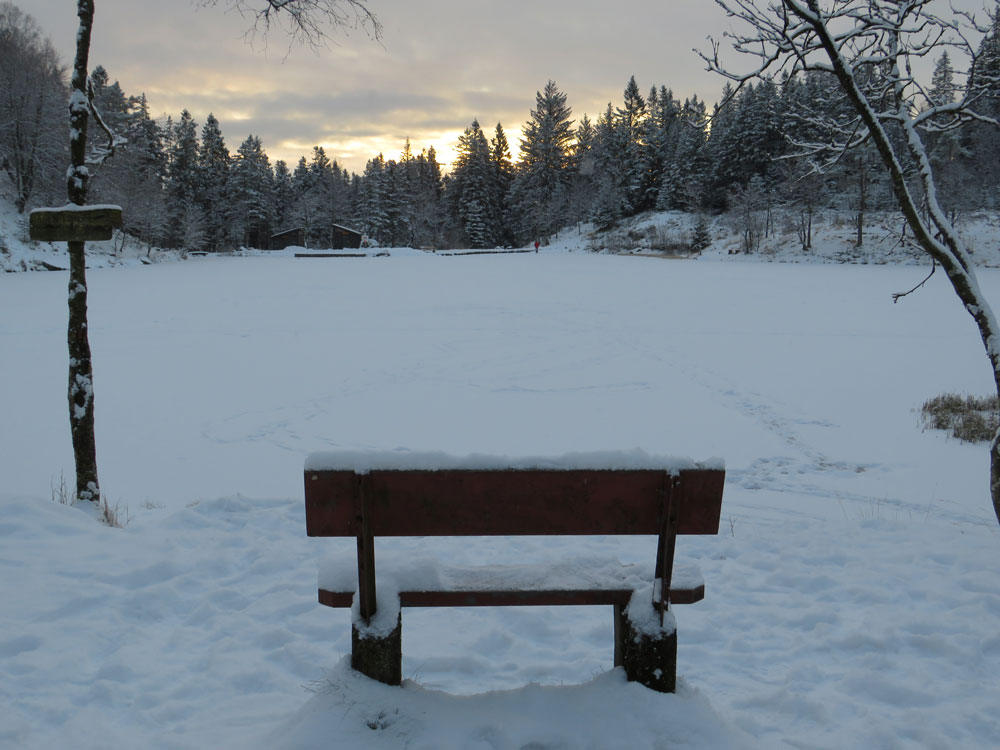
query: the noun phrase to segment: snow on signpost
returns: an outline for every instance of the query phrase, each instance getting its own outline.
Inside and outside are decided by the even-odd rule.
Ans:
[[[61,241],[98,241],[111,239],[113,229],[123,227],[122,209],[115,205],[78,206],[72,203],[62,207],[33,209],[30,215],[29,234],[31,240],[52,242]]]

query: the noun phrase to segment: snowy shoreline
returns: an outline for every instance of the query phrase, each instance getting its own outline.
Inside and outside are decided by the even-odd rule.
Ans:
[[[812,249],[803,251],[795,234],[786,228],[765,239],[758,253],[744,254],[731,216],[718,216],[710,221],[712,244],[700,253],[657,249],[663,242],[686,244],[700,215],[675,212],[656,212],[639,215],[623,222],[619,228],[598,233],[591,224],[565,229],[540,248],[540,253],[592,252],[625,256],[695,260],[702,259],[728,262],[887,265],[929,265],[929,258],[920,250],[900,244],[900,217],[893,213],[873,213],[869,218],[864,247],[855,248],[856,230],[850,225],[848,212],[825,211],[817,215]],[[247,249],[219,254],[201,251],[184,256],[180,251],[149,248],[130,239],[88,243],[88,267],[135,266],[183,260],[196,261],[213,258],[260,257],[264,258],[307,257],[321,263],[323,258],[338,257],[344,260],[358,258],[443,257],[467,260],[484,255],[501,254],[510,258],[534,255],[525,248],[468,251],[452,250],[425,250],[403,247],[368,247],[355,250],[291,247],[277,251]],[[7,250],[0,254],[0,271],[67,270],[68,260],[64,243],[27,243],[24,218],[18,217],[9,206],[0,206],[0,236]],[[1000,217],[981,210],[962,217],[957,226],[972,250],[973,261],[980,267],[1000,267]]]

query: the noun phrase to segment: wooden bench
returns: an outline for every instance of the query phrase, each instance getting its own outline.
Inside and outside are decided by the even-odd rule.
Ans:
[[[586,468],[617,463],[603,454],[572,456],[571,460],[498,462],[510,468],[497,468],[494,461],[419,455],[407,461],[390,454],[363,457],[347,454],[315,454],[307,460],[304,479],[307,535],[357,538],[357,586],[353,580],[353,567],[320,577],[319,602],[330,607],[355,607],[352,631],[352,667],[389,685],[401,682],[401,607],[545,605],[610,605],[614,607],[615,666],[624,666],[629,678],[666,693],[675,690],[676,635],[670,605],[702,600],[705,587],[696,570],[674,575],[674,548],[677,534],[718,534],[725,469],[667,460],[639,460],[637,469],[634,454],[625,454],[627,468]],[[539,566],[443,568],[398,590],[398,599],[377,604],[374,547],[374,537],[515,536],[524,535],[657,535],[656,566],[644,576],[619,563],[575,561],[561,570]]]

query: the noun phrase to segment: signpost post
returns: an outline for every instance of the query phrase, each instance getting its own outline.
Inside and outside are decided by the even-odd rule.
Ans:
[[[68,294],[69,317],[67,335],[69,355],[69,374],[68,391],[70,422],[76,469],[76,499],[100,502],[100,489],[98,485],[94,423],[94,388],[87,320],[87,297],[85,247],[86,241],[111,240],[113,229],[123,227],[122,210],[119,206],[103,205],[86,206],[71,203],[62,207],[36,209],[31,212],[29,223],[29,235],[32,240],[68,243],[70,266]],[[70,196],[74,195],[74,180],[70,179]],[[85,189],[77,192],[81,201],[85,199]]]

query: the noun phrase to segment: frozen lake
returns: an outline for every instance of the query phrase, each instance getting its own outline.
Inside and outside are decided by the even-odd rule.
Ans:
[[[603,721],[590,705],[639,705],[610,674],[610,613],[588,610],[408,610],[404,615],[404,674],[416,682],[389,695],[355,684],[337,662],[351,649],[347,615],[315,605],[316,560],[331,540],[306,540],[301,507],[302,460],[310,452],[394,449],[520,455],[626,450],[726,461],[727,481],[721,536],[681,540],[677,556],[701,565],[708,587],[704,603],[678,608],[679,672],[687,689],[628,719],[633,747],[651,746],[687,713],[719,722],[725,737],[692,734],[676,747],[979,748],[1000,734],[993,703],[1000,688],[1000,584],[995,579],[997,530],[987,494],[987,451],[920,429],[920,403],[944,391],[990,393],[992,380],[981,342],[942,274],[896,305],[890,299],[925,276],[923,267],[784,264],[545,253],[539,255],[341,259],[209,258],[149,267],[95,269],[89,275],[99,464],[103,492],[134,518],[123,532],[96,527],[84,515],[49,501],[52,486],[73,473],[66,403],[66,273],[0,275],[1,474],[0,575],[0,698],[10,710],[0,721],[0,747],[304,747],[327,731],[355,738],[344,747],[553,747],[602,746]],[[459,563],[584,554],[595,545],[626,558],[652,559],[654,540],[525,541],[496,539],[480,543],[385,542],[402,554],[434,553]],[[364,719],[398,695],[399,722],[373,733]],[[577,705],[564,694],[522,685],[588,684]],[[984,269],[980,282],[995,305],[1000,302],[1000,272]],[[459,706],[432,688],[463,695],[505,689]],[[311,700],[300,686],[325,679],[331,686]],[[533,701],[552,710],[521,716]]]

